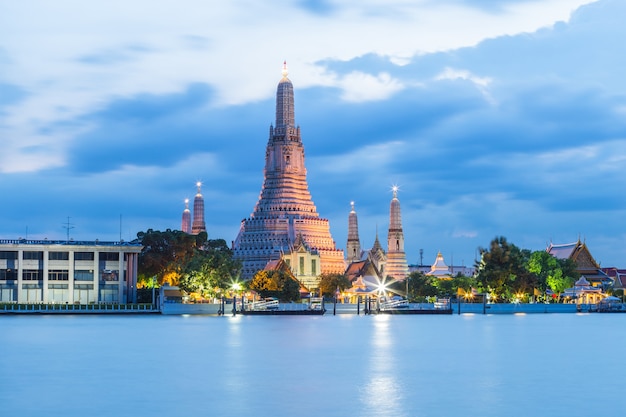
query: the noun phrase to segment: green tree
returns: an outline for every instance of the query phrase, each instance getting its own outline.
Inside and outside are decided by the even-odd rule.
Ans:
[[[534,278],[525,267],[526,261],[530,255],[529,250],[522,250],[514,245],[509,243],[506,238],[500,236],[491,241],[489,249],[479,248],[481,256],[481,260],[476,264],[477,274],[477,281],[481,290],[489,292],[493,301],[506,301],[512,298],[513,293],[522,292],[526,293],[532,289],[534,284]]]
[[[189,292],[198,292],[205,296],[215,296],[232,285],[239,277],[241,266],[239,262],[233,259],[232,252],[228,247],[224,239],[207,240],[206,231],[195,235],[188,234],[181,231],[167,229],[163,232],[150,229],[137,234],[137,241],[144,246],[139,256],[138,270],[139,280],[144,286],[150,286],[152,277],[156,277],[160,286],[167,282]]]
[[[459,289],[463,290],[464,294],[470,292],[477,287],[477,280],[473,277],[468,277],[460,274],[453,278],[453,284],[454,292],[457,293]]]
[[[558,259],[545,251],[536,251],[531,254],[527,264],[527,269],[537,277],[537,289],[544,297],[547,289],[551,289],[554,293],[559,294],[563,292],[566,288],[571,288],[580,275],[576,272],[576,265],[571,259]]]
[[[319,290],[321,295],[330,297],[334,297],[337,290],[341,292],[350,287],[351,283],[345,274],[338,274],[324,273],[320,275],[319,286]]]
[[[179,286],[186,291],[193,292],[198,292],[204,297],[218,297],[224,294],[226,290],[231,289],[234,283],[238,281],[241,267],[240,263],[232,258],[232,251],[227,247],[226,242],[222,239],[207,241],[202,248],[196,251],[184,268],[179,281]]]
[[[511,291],[517,299],[526,299],[534,293],[534,290],[537,286],[537,277],[527,269],[527,265],[531,256],[531,251],[526,249],[521,249],[514,245],[511,245],[511,272],[513,279],[510,285],[511,287]]]
[[[428,297],[436,296],[438,293],[438,289],[434,281],[435,278],[426,275],[419,271],[414,271],[407,276],[408,284],[408,299],[411,301],[424,301]]]
[[[167,229],[163,232],[149,229],[145,232],[139,232],[136,240],[144,246],[139,256],[138,265],[138,281],[145,285],[151,281],[152,277],[156,277],[161,285],[167,279],[173,284],[177,284],[181,273],[187,264],[194,255],[197,248],[202,246],[206,240],[206,234],[195,236],[180,231]]]

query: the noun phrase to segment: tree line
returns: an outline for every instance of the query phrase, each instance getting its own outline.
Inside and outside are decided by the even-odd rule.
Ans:
[[[476,274],[472,277],[458,275],[449,280],[428,276],[420,272],[412,272],[408,278],[408,295],[411,300],[422,301],[430,297],[439,297],[460,296],[469,300],[476,294],[487,294],[492,302],[510,302],[515,301],[526,302],[532,299],[539,301],[557,301],[564,290],[572,287],[580,276],[576,269],[576,264],[570,259],[558,259],[545,251],[533,251],[522,249],[511,243],[504,237],[495,237],[487,248],[479,248],[480,257],[475,264]]]
[[[166,284],[173,285],[204,298],[217,298],[232,294],[233,290],[239,291],[253,289],[263,297],[273,297],[285,301],[297,301],[300,297],[301,285],[289,270],[259,271],[251,280],[244,282],[240,279],[241,263],[233,258],[232,251],[223,239],[208,239],[206,232],[195,235],[168,229],[162,232],[149,229],[137,234],[137,239],[144,247],[139,257],[138,274],[138,288],[149,288]],[[551,300],[568,288],[579,278],[575,263],[568,259],[557,259],[545,251],[532,251],[519,248],[504,237],[495,237],[487,248],[479,248],[480,258],[475,264],[476,274],[472,277],[458,275],[447,280],[426,275],[418,271],[411,273],[405,282],[398,282],[391,285],[390,290],[406,296],[412,301],[424,301],[430,298],[460,296],[469,299],[476,293],[488,294],[492,302],[527,301],[532,298],[536,300]],[[331,297],[352,285],[344,274],[321,274],[317,295]]]

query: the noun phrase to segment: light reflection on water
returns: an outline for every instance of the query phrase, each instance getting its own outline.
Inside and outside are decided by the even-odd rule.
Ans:
[[[361,395],[361,402],[364,406],[363,412],[373,416],[405,416],[402,411],[404,403],[403,392],[397,381],[396,377],[398,366],[392,347],[397,343],[396,336],[390,329],[390,321],[393,317],[386,315],[372,317],[373,333],[369,341],[372,347],[372,352],[368,359],[369,370],[366,383]]]
[[[252,416],[561,416],[596,415],[599,409],[623,410],[626,402],[622,394],[624,359],[620,349],[626,345],[626,314],[538,314],[534,315],[372,316],[274,317],[132,316],[0,316],[0,415],[55,415],[60,409],[66,416],[177,416],[181,415]]]

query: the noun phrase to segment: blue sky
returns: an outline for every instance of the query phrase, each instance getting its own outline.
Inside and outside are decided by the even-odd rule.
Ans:
[[[399,185],[408,262],[419,263],[419,249],[424,251],[424,263],[432,264],[438,251],[455,264],[472,265],[478,248],[501,234],[520,247],[541,251],[549,242],[566,243],[582,238],[601,265],[626,267],[626,197],[624,190],[626,155],[626,28],[621,21],[626,12],[626,2],[615,0],[366,0],[305,0],[208,2],[199,0],[86,2],[71,0],[49,2],[0,0],[0,195],[0,238],[65,238],[67,217],[75,240],[130,240],[143,229],[179,229],[184,198],[194,198],[196,181],[202,180],[209,237],[234,240],[241,220],[251,213],[260,192],[269,125],[274,122],[274,96],[284,59],[295,89],[296,121],[302,128],[310,190],[321,217],[328,218],[338,247],[345,248],[350,201],[356,201],[362,246],[371,247],[377,231],[385,242],[392,185]]]

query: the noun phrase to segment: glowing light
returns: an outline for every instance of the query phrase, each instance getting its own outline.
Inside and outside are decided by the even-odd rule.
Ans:
[[[388,290],[387,289],[386,283],[381,282],[378,286],[378,293],[381,294],[386,294],[384,293]]]
[[[282,76],[285,78],[287,77],[288,73],[287,65],[286,60],[285,60],[283,64],[282,72]]]

